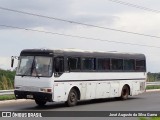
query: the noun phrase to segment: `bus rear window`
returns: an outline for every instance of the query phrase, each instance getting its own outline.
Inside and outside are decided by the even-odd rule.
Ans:
[[[145,61],[143,60],[136,60],[136,70],[145,70]]]
[[[133,59],[129,59],[131,60],[124,60],[124,70],[135,70],[135,60]]]

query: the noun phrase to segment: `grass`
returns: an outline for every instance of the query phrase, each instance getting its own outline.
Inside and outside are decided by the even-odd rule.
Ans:
[[[149,85],[151,86],[146,86],[146,89],[160,89],[160,85]]]
[[[13,81],[6,77],[7,76],[1,75],[0,78],[0,90],[4,90],[13,89]]]
[[[140,117],[139,120],[160,120],[160,117],[154,117],[148,118]]]
[[[0,68],[0,90],[2,90],[13,89],[14,85],[14,83],[15,71],[5,70],[1,70]]]
[[[15,99],[15,95],[0,95],[0,101],[4,100],[8,100]]]

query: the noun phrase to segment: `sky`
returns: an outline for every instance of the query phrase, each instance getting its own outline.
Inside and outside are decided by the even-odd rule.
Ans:
[[[110,28],[117,29],[156,36],[160,36],[160,12],[158,13],[143,10],[120,4],[106,0],[33,0],[0,0],[0,7],[38,14],[68,20]],[[23,30],[8,28],[0,26],[0,68],[5,69],[11,69],[10,64],[11,56],[19,56],[21,50],[26,49],[35,49],[39,48],[50,49],[63,49],[70,48],[86,50],[101,51],[112,51],[130,53],[140,53],[145,54],[147,62],[147,72],[160,72],[160,48],[148,47],[115,43],[109,42],[96,41],[87,39],[76,38],[63,36]],[[156,38],[137,35],[125,33],[92,27],[75,24],[44,18],[12,12],[3,10],[0,9],[0,25],[6,25],[19,27],[37,30],[41,30],[46,31],[85,37],[102,39],[112,41],[131,43],[136,44],[140,44],[160,47],[160,38]],[[160,1],[156,0],[120,0],[122,1],[157,10],[159,10]]]

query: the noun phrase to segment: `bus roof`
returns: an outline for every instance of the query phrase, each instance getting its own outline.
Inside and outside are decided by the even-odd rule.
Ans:
[[[145,55],[144,54],[134,53],[125,53],[113,52],[97,51],[80,50],[76,49],[59,49],[55,50],[47,49],[25,49],[21,51],[20,55],[23,56],[29,55],[48,56],[48,55],[51,56],[64,56],[73,57],[71,56],[78,57],[95,57],[108,58],[106,57],[110,58],[129,59],[145,59]]]

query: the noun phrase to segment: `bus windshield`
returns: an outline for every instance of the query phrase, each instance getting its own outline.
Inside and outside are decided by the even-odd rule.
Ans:
[[[19,63],[16,74],[20,76],[31,76],[44,77],[48,77],[52,76],[52,67],[53,63],[52,65],[53,61],[52,63],[52,57],[38,56],[21,56],[19,62]]]

